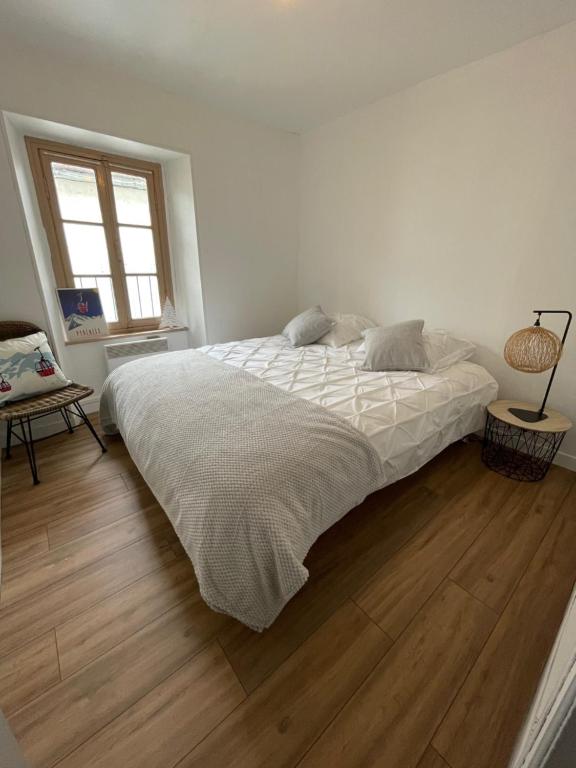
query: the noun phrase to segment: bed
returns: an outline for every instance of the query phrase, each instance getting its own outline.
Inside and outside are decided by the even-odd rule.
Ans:
[[[203,599],[216,611],[227,613],[253,629],[263,631],[307,580],[305,556],[317,537],[371,493],[414,472],[451,443],[481,428],[485,407],[497,394],[497,383],[483,367],[466,360],[436,373],[362,371],[363,352],[358,341],[337,349],[317,343],[294,349],[283,335],[214,345],[142,359],[119,367],[105,382],[101,400],[101,424],[107,433],[120,432],[134,462],[166,512],[194,566]]]

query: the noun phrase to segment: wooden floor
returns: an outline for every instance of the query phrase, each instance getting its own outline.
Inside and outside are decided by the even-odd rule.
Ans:
[[[119,439],[109,440],[109,453],[102,457],[85,430],[44,440],[38,450],[42,483],[32,488],[21,448],[3,466],[2,507],[3,582],[0,603],[0,704],[32,766],[71,768],[258,768],[382,766],[386,768],[505,768],[576,577],[576,474],[555,467],[542,484],[520,484],[490,472],[481,465],[478,444],[456,444],[414,476],[369,498],[317,542],[307,560],[311,578],[270,630],[260,635],[206,608],[200,597],[192,570],[163,513],[140,478]]]

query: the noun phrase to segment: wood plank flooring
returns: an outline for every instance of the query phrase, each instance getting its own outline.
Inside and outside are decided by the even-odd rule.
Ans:
[[[260,635],[209,609],[201,599],[192,568],[163,513],[133,465],[120,438],[108,439],[109,453],[103,456],[86,430],[55,436],[37,444],[41,484],[32,488],[24,453],[17,447],[11,460],[2,464],[2,586],[0,594],[0,705],[33,768],[357,768],[505,768],[576,578],[576,474],[554,467],[542,484],[520,484],[490,472],[481,464],[478,444],[455,444],[415,475],[373,495],[319,539],[307,558],[310,579],[269,630]]]

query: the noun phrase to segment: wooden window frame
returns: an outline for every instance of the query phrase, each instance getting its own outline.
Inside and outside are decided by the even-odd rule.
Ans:
[[[50,168],[50,162],[55,161],[92,168],[95,174],[103,225],[108,251],[113,290],[119,322],[108,322],[111,335],[121,335],[158,329],[159,318],[131,319],[127,285],[122,256],[118,224],[110,174],[114,171],[140,176],[146,179],[151,222],[150,227],[153,237],[160,303],[167,297],[174,303],[163,186],[162,171],[160,164],[135,158],[107,153],[82,147],[26,136],[25,140],[43,224],[47,235],[57,287],[76,287],[68,254],[54,181]]]

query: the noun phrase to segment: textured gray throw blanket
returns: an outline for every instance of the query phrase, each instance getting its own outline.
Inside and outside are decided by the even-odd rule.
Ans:
[[[310,547],[321,534],[383,483],[380,459],[366,437],[334,413],[265,382],[251,374],[191,349],[144,359],[120,366],[105,382],[101,400],[101,420],[106,433],[120,432],[133,460],[170,519],[194,567],[203,599],[214,609],[230,615],[257,631],[268,627],[289,600],[305,583],[309,573],[302,563]]]

